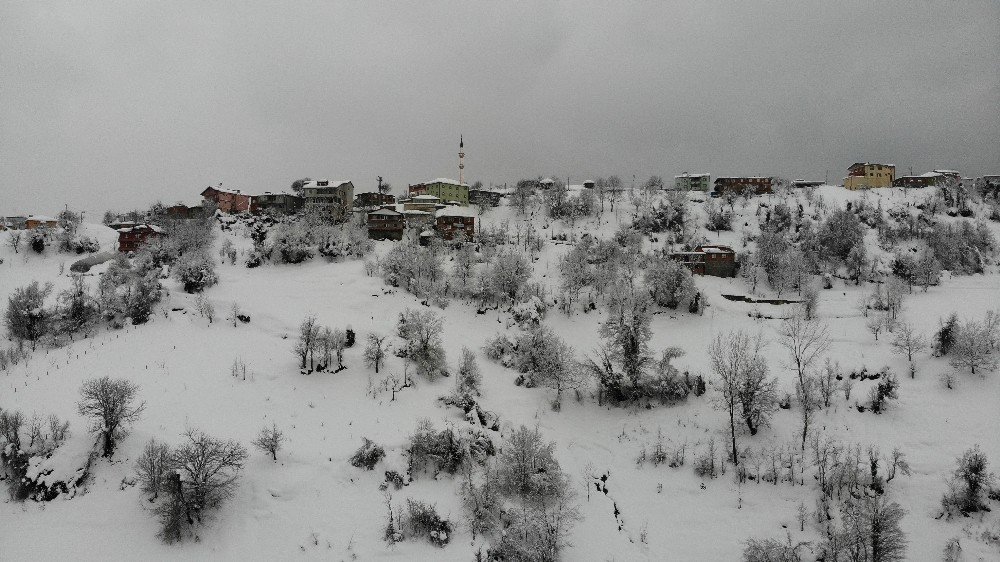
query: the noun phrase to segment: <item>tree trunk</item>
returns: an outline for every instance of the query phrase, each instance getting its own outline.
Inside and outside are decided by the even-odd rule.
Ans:
[[[732,443],[732,460],[735,466],[738,466],[737,446],[735,432],[735,421],[734,408],[730,407],[730,412],[731,439]]]

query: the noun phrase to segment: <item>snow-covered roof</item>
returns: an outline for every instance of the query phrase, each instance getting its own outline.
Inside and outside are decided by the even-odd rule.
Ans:
[[[323,189],[328,188],[338,188],[345,184],[350,183],[350,180],[334,180],[319,179],[315,180],[311,180],[303,183],[303,188],[319,188]],[[327,185],[320,185],[321,182],[325,182]]]
[[[118,232],[123,233],[128,233],[134,230],[150,230],[153,232],[162,234],[164,232],[163,228],[156,225],[148,224],[138,224],[134,226],[128,226],[117,229]]]
[[[407,215],[431,215],[432,213],[428,211],[413,210],[409,210],[405,209],[402,212]]]
[[[683,174],[675,176],[675,179],[693,178],[710,177],[710,173],[683,173]]]
[[[538,183],[545,184],[554,184],[555,182],[552,178],[548,178],[548,177],[543,179]]]
[[[29,215],[26,220],[30,220],[42,222],[57,222],[57,219],[55,218],[43,215]]]
[[[245,195],[249,196],[249,194],[244,193],[240,190],[235,190],[224,188],[220,186],[208,186],[202,193],[210,189],[218,192],[236,195]]]
[[[429,202],[434,201],[438,201],[441,199],[433,195],[427,194],[422,194],[411,197],[412,200],[426,201]]]
[[[468,187],[468,184],[462,183],[452,179],[446,178],[437,178],[430,181],[424,182],[424,185],[429,184],[440,183]]]
[[[943,175],[957,175],[955,176],[961,175],[959,171],[943,169],[936,169],[932,171],[934,172]]]
[[[895,165],[890,163],[886,163],[864,162],[856,162],[849,167],[852,168],[858,166],[877,166],[890,167],[895,168]]]
[[[437,211],[436,216],[439,217],[475,217],[475,212],[470,207],[452,206],[447,206]]]
[[[286,191],[282,190],[283,191],[270,192],[272,191],[264,191],[261,195],[277,196],[277,195],[297,197],[300,197],[300,195]]]
[[[391,209],[383,208],[375,211],[370,212],[369,215],[380,215],[397,216],[403,214]]]

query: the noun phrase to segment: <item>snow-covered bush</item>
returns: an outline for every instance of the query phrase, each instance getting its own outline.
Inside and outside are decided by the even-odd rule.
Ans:
[[[203,252],[183,255],[174,266],[174,275],[177,280],[182,283],[184,291],[190,293],[200,292],[218,282],[218,277],[215,271],[215,263],[213,259]]]
[[[544,317],[547,306],[536,296],[532,296],[531,298],[514,306],[511,311],[514,321],[519,325],[523,326],[527,324],[539,324]]]
[[[489,560],[525,560],[552,561],[558,559],[561,550],[565,547],[574,523],[579,517],[569,485],[569,480],[554,457],[554,443],[546,443],[537,430],[522,426],[509,438],[497,460],[497,486],[511,504],[505,512],[507,526],[493,542],[487,554]]]
[[[385,449],[367,438],[363,438],[363,443],[355,453],[350,457],[349,461],[352,466],[369,470],[373,470],[376,465],[385,457]]]
[[[732,231],[732,213],[719,204],[713,199],[709,199],[704,206],[707,218],[706,227],[709,230],[714,232],[723,231]]]
[[[789,536],[788,540],[784,542],[771,538],[762,539],[752,538],[747,541],[743,553],[743,562],[799,562],[803,559],[797,552],[801,545],[791,545]]]
[[[503,299],[511,303],[517,302],[524,291],[532,270],[531,265],[526,257],[517,250],[505,250],[498,253],[481,273],[480,283],[483,300],[500,303]]]
[[[52,311],[44,306],[44,301],[52,293],[52,284],[40,285],[36,280],[26,286],[18,288],[8,298],[8,305],[5,311],[4,323],[10,337],[21,342],[30,342],[33,350],[41,338],[49,332],[51,327]]]
[[[405,342],[405,346],[398,351],[401,357],[407,358],[415,363],[418,374],[430,378],[434,378],[446,370],[445,353],[442,344],[441,335],[443,327],[443,321],[440,316],[429,310],[425,311],[411,309],[407,309],[400,314],[397,324],[397,333]]]
[[[423,419],[418,422],[416,430],[411,436],[407,450],[409,457],[409,472],[412,477],[417,471],[431,471],[435,474],[442,472],[449,474],[456,473],[466,458],[465,452],[462,441],[458,434],[450,427],[440,431],[435,430],[429,419]]]
[[[986,499],[989,494],[994,493],[992,489],[996,481],[995,475],[989,471],[989,464],[987,458],[977,445],[967,450],[956,461],[957,466],[949,483],[949,490],[942,499],[942,504],[945,510],[951,513],[959,512],[965,515],[982,510],[989,510]]]
[[[650,294],[657,305],[676,310],[680,305],[688,306],[697,294],[697,288],[690,270],[682,264],[668,257],[661,257],[653,260],[645,274],[645,278]]]
[[[895,375],[884,369],[881,377],[877,384],[870,390],[869,396],[870,406],[873,413],[879,414],[883,412],[887,406],[889,400],[898,399],[898,391],[899,385]]]
[[[440,547],[446,546],[450,540],[452,532],[452,525],[450,521],[439,516],[434,506],[422,501],[411,499],[407,499],[407,512],[403,520],[403,527],[411,537],[425,537],[433,544]]]
[[[97,302],[90,293],[82,275],[74,274],[71,287],[58,295],[61,306],[56,315],[57,332],[71,334],[87,327],[98,320],[99,314]]]
[[[297,264],[313,257],[313,249],[308,234],[302,225],[298,223],[290,224],[284,223],[275,231],[272,249],[276,258],[282,263]]]
[[[29,231],[29,242],[30,246],[34,252],[39,254],[43,253],[48,243],[48,230],[42,226]]]
[[[499,487],[504,494],[517,497],[529,502],[542,502],[559,496],[565,492],[565,477],[559,464],[554,455],[556,443],[544,441],[540,432],[522,425],[510,437],[504,445],[497,459],[497,476]]]

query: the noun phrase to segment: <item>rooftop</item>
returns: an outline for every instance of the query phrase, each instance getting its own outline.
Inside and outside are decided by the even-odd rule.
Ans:
[[[318,179],[316,180],[312,180],[303,183],[303,188],[336,188],[346,184],[350,183],[350,180],[334,180]]]
[[[476,217],[475,212],[470,207],[452,206],[448,206],[438,210],[436,214],[437,217]]]
[[[438,183],[445,184],[455,185],[459,186],[468,187],[468,184],[459,182],[455,180],[447,178],[437,178],[417,185],[426,185]]]

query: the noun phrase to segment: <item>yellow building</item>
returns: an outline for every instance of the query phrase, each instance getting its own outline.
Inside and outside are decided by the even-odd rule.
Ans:
[[[849,167],[848,176],[844,178],[844,187],[850,190],[891,187],[895,177],[895,166],[891,164],[867,163],[856,163]]]

